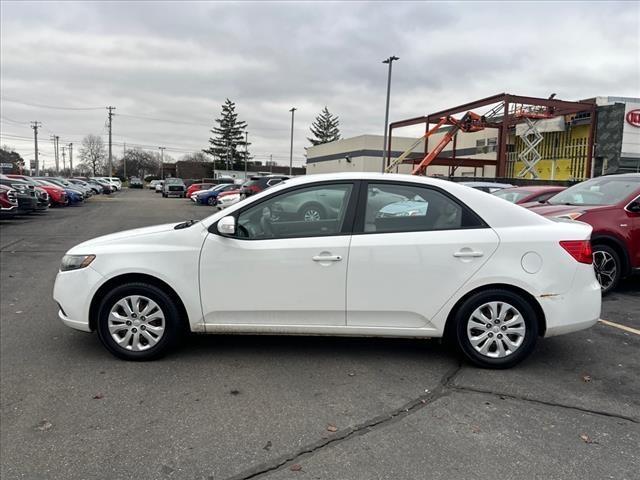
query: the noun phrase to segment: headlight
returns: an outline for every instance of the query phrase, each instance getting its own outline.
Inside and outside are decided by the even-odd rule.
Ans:
[[[62,259],[60,268],[61,272],[85,268],[96,258],[95,255],[65,255]]]
[[[582,216],[585,212],[581,211],[576,211],[578,212],[571,212],[558,215],[555,216],[555,218],[560,218],[564,219],[575,220]]]

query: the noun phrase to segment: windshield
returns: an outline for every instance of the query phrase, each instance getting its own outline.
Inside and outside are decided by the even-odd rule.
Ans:
[[[548,200],[548,204],[557,205],[611,205],[619,203],[635,191],[640,190],[640,177],[622,176],[612,176],[610,177],[599,177],[575,185],[559,193]]]
[[[165,181],[166,184],[182,184],[183,182],[183,180],[178,178],[169,178],[165,179]]]
[[[504,199],[512,203],[516,203],[527,196],[533,192],[527,191],[511,191],[507,189],[497,191],[493,192],[493,195]]]

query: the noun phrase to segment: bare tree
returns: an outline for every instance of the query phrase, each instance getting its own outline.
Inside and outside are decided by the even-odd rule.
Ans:
[[[100,136],[89,134],[82,141],[82,145],[80,151],[80,158],[83,165],[91,169],[93,173],[93,176],[96,176],[98,171],[104,171],[106,158],[106,152],[103,140]]]
[[[209,156],[203,152],[192,152],[194,153],[190,153],[183,155],[180,159],[181,161],[185,161],[206,162],[210,162],[211,160]]]

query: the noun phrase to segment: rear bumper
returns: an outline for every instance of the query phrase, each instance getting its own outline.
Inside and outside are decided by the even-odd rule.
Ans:
[[[549,337],[573,332],[589,328],[599,320],[601,312],[601,288],[595,276],[593,266],[581,264],[578,268],[571,289],[564,294],[537,297],[545,315],[547,327],[544,337]]]

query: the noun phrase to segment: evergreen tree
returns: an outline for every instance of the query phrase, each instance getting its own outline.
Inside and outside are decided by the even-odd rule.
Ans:
[[[316,118],[310,128],[311,133],[313,134],[315,138],[307,138],[314,146],[335,141],[340,139],[339,122],[339,118],[331,114],[326,106],[325,106],[321,113]]]
[[[222,106],[221,117],[214,121],[218,124],[212,128],[211,133],[215,135],[209,139],[210,145],[208,149],[204,149],[203,152],[213,155],[214,161],[220,161],[232,168],[239,169],[243,169],[245,160],[245,149],[250,143],[245,143],[245,131],[248,124],[244,121],[238,121],[238,115],[235,111],[235,103],[227,99]],[[251,158],[249,154],[247,161]]]

